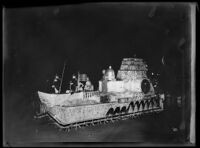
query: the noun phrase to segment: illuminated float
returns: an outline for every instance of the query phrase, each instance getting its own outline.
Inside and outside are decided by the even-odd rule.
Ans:
[[[78,74],[76,85],[74,90],[68,90],[63,94],[57,93],[51,94],[38,91],[38,94],[40,102],[40,114],[47,115],[54,120],[56,124],[61,128],[68,129],[68,130],[73,127],[80,127],[85,125],[92,124],[93,125],[97,123],[113,121],[119,119],[124,119],[147,113],[155,112],[159,112],[163,110],[164,94],[155,94],[155,92],[151,82],[148,78],[146,74],[147,70],[147,66],[143,59],[137,58],[124,58],[122,61],[121,66],[116,76],[114,71],[110,65],[107,70],[103,70],[103,74],[102,78],[99,82],[98,90],[94,91],[93,86],[89,80],[88,76],[85,74]]]

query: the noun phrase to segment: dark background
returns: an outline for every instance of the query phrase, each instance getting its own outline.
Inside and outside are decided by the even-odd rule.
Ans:
[[[3,33],[4,45],[3,56],[4,104],[4,123],[6,136],[6,140],[11,141],[16,133],[16,124],[25,125],[31,120],[34,113],[33,104],[35,97],[36,91],[52,92],[50,87],[56,73],[61,76],[64,63],[66,60],[66,67],[63,82],[63,92],[67,89],[69,80],[71,79],[71,75],[78,72],[88,74],[93,84],[98,88],[98,82],[101,78],[103,69],[107,69],[110,64],[117,73],[123,58],[136,56],[145,60],[149,67],[149,72],[156,72],[160,73],[159,82],[164,90],[176,96],[181,95],[187,96],[189,92],[188,90],[190,81],[189,77],[190,75],[189,69],[190,61],[190,9],[189,4],[165,3],[84,3],[77,5],[68,5],[41,7],[9,8],[4,8]],[[164,65],[162,62],[162,56],[165,60]]]

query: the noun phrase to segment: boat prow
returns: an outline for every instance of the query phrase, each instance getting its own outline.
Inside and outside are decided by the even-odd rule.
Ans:
[[[72,94],[52,94],[39,91],[38,90],[38,95],[41,102],[50,107],[61,104],[62,102],[68,99],[71,95]]]
[[[67,103],[68,102],[74,101],[77,100],[82,100],[83,98],[83,92],[79,92],[71,94],[72,93],[60,94],[52,94],[39,91],[38,90],[38,95],[41,102],[50,107],[57,105],[61,105],[62,107],[62,105]]]

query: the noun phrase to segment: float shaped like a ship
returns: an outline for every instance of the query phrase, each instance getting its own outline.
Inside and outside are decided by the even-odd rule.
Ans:
[[[58,126],[64,128],[81,126],[82,125],[93,124],[97,122],[103,122],[112,121],[116,119],[122,119],[127,117],[131,117],[136,115],[141,114],[152,112],[159,112],[163,110],[164,94],[155,94],[155,92],[151,82],[148,78],[146,74],[147,70],[147,66],[143,60],[138,58],[123,58],[121,66],[116,77],[114,71],[111,66],[106,70],[103,71],[103,76],[99,83],[98,90],[94,91],[91,82],[86,87],[86,83],[83,81],[87,81],[86,74],[78,74],[77,84],[74,91],[69,90],[64,94],[57,93],[51,94],[38,91],[38,94],[40,102],[40,110],[41,114],[46,114],[50,116],[55,122]],[[83,88],[83,82],[85,85]]]

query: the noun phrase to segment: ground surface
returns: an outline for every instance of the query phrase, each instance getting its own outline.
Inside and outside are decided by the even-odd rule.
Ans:
[[[86,127],[76,130],[71,130],[70,132],[60,131],[53,125],[46,119],[40,120],[35,120],[33,117],[34,113],[31,103],[27,104],[29,99],[28,97],[26,101],[11,101],[13,102],[8,104],[9,100],[5,101],[6,102],[6,106],[4,114],[4,144],[8,146],[12,146],[19,145],[24,146],[35,145],[39,146],[44,145],[59,145],[74,144],[72,143],[57,143],[60,142],[121,142],[117,144],[124,144],[128,145],[137,144],[183,144],[184,142],[181,132],[173,132],[172,128],[177,127],[180,123],[181,116],[179,108],[172,108],[162,112],[163,113],[146,115],[135,119],[131,119],[119,121],[112,123]],[[20,99],[21,96],[16,93],[13,97]],[[89,143],[78,143],[82,145]],[[112,145],[117,143],[108,143]],[[23,100],[25,98],[21,98]]]

